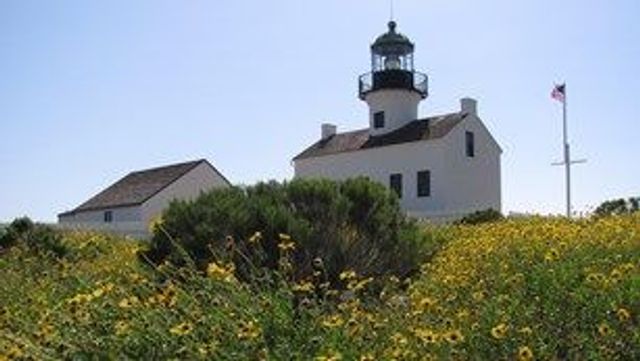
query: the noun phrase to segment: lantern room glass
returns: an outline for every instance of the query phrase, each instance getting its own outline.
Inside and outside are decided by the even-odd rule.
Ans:
[[[414,68],[413,53],[405,54],[401,55],[394,53],[386,54],[382,54],[372,53],[371,59],[371,63],[372,71],[376,72],[388,70],[402,70],[414,72]]]

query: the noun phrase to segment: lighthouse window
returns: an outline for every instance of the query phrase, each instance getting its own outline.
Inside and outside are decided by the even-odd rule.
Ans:
[[[389,182],[390,186],[390,189],[395,192],[398,196],[400,198],[402,198],[402,174],[397,173],[399,174],[392,174],[391,173]]]
[[[381,111],[374,113],[374,127],[375,129],[384,128],[385,124],[385,116],[384,111]]]
[[[431,176],[429,170],[417,171],[417,193],[418,197],[430,197],[431,193]]]
[[[466,156],[469,157],[474,157],[475,155],[474,132],[467,131],[465,134],[466,152]]]

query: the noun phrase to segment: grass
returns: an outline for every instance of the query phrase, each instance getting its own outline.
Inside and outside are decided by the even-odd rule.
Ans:
[[[206,276],[188,268],[177,269],[168,264],[152,267],[137,256],[145,245],[126,239],[91,233],[66,233],[63,242],[71,251],[60,259],[19,246],[0,256],[0,359],[125,359],[314,360],[543,359],[640,359],[640,213],[634,215],[575,221],[551,218],[527,218],[474,226],[447,227],[448,240],[411,280],[373,280],[345,271],[341,276],[350,287],[339,292],[324,284],[321,263],[314,278],[293,282],[286,268],[275,271],[256,269],[247,283],[236,280],[233,265],[223,258],[210,265]],[[281,259],[290,257],[288,247],[282,247]]]

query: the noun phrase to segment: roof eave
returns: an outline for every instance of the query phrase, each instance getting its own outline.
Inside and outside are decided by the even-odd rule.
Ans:
[[[85,212],[99,211],[113,209],[133,207],[142,205],[145,202],[130,202],[132,203],[127,203],[108,205],[96,207],[82,208],[77,208],[70,211],[65,212],[58,214],[58,217],[63,216],[69,216],[74,215]]]

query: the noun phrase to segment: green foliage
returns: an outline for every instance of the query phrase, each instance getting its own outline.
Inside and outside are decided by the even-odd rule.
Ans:
[[[629,198],[628,200],[622,199],[609,200],[604,202],[597,207],[594,212],[594,215],[598,217],[627,214],[631,213],[636,212],[640,209],[640,197],[636,198]]]
[[[4,231],[0,240],[0,247],[5,248],[9,248],[15,245],[22,236],[34,228],[33,222],[27,217],[23,217],[19,218],[16,218]]]
[[[388,274],[404,275],[416,267],[419,255],[419,245],[425,238],[415,224],[405,218],[399,207],[397,198],[383,186],[362,177],[341,182],[326,180],[297,180],[282,184],[274,182],[258,184],[244,189],[236,188],[217,190],[204,194],[193,202],[175,201],[163,215],[162,226],[156,229],[148,256],[158,262],[167,258],[179,263],[183,257],[173,244],[181,246],[202,270],[214,257],[216,253],[223,252],[231,239],[235,248],[247,249],[246,243],[256,231],[260,232],[266,256],[261,263],[275,269],[278,264],[280,234],[290,235],[295,242],[296,248],[293,260],[300,278],[312,273],[312,262],[317,256],[322,258],[332,281],[343,269],[352,269],[361,274],[381,275]]]
[[[16,218],[4,231],[4,233],[0,238],[0,248],[9,248],[19,244],[22,244],[33,251],[51,254],[57,257],[64,257],[67,253],[67,248],[63,245],[60,233],[53,228],[49,226],[32,222],[28,217]]]
[[[234,256],[254,251],[235,246],[208,266],[206,277],[191,267],[175,267],[168,263],[153,268],[136,257],[144,245],[128,239],[87,232],[62,233],[63,242],[74,256],[59,260],[19,246],[8,249],[0,260],[0,360],[27,359],[92,359],[341,360],[636,360],[640,359],[640,271],[639,256],[640,213],[586,220],[533,217],[472,226],[450,226],[427,229],[433,242],[446,235],[447,244],[406,281],[391,277],[369,278],[348,271],[342,274],[347,290],[324,288],[323,264],[313,264],[317,273],[301,282],[284,272],[255,265],[248,273],[247,282],[239,282]],[[279,262],[292,260],[295,249],[279,253]],[[263,243],[254,241],[250,246],[260,251]],[[378,281],[384,286],[382,292],[371,286]]]
[[[477,211],[473,213],[467,215],[460,219],[455,222],[456,224],[473,225],[484,223],[488,223],[498,221],[504,219],[503,215],[499,211],[492,209],[487,209],[485,210]]]

